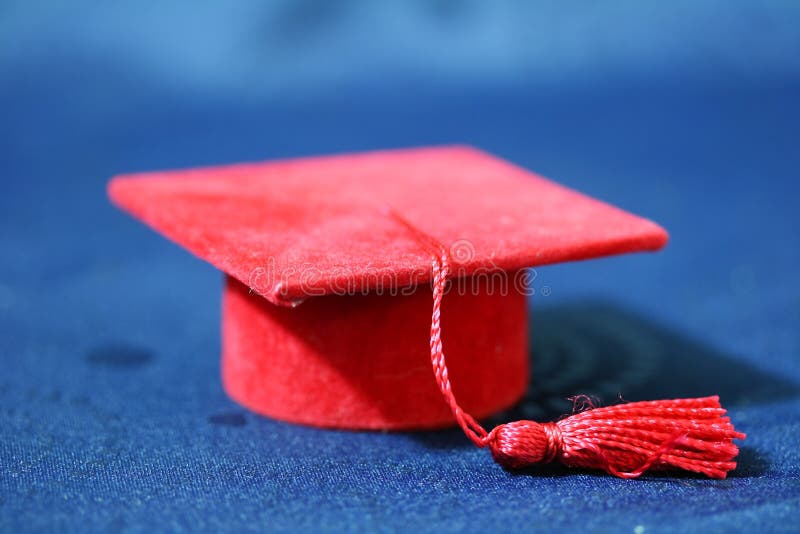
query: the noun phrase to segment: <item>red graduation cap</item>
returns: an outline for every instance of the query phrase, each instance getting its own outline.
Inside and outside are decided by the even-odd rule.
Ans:
[[[558,458],[571,466],[598,467],[619,475],[636,476],[649,467],[681,467],[720,477],[733,466],[735,432],[715,398],[669,401],[644,409],[641,402],[590,410],[555,423],[516,422],[486,432],[469,413],[480,418],[512,405],[524,394],[528,372],[525,267],[661,248],[667,241],[667,232],[653,223],[566,188],[478,150],[465,146],[378,152],[121,176],[112,179],[108,192],[114,203],[227,274],[223,300],[222,380],[229,395],[252,410],[282,420],[326,427],[361,429],[416,429],[440,427],[457,422],[478,446],[488,446],[499,462],[515,467]],[[654,409],[664,422],[649,438],[634,424],[635,445],[623,455],[617,435],[637,413],[651,420]]]

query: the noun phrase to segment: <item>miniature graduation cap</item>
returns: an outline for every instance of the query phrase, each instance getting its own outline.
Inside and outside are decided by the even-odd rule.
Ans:
[[[667,233],[658,225],[561,186],[500,159],[469,147],[443,147],[379,152],[122,176],[112,179],[108,193],[115,204],[225,273],[222,336],[222,379],[229,396],[254,411],[280,420],[330,428],[402,430],[436,428],[457,423],[479,447],[488,447],[497,461],[510,468],[557,460],[576,467],[600,468],[620,476],[637,476],[649,468],[681,468],[724,478],[738,451],[732,439],[745,437],[734,430],[715,397],[625,404],[587,410],[553,423],[514,422],[486,431],[476,420],[511,406],[523,395],[528,377],[526,267],[639,251],[655,251],[667,242]]]

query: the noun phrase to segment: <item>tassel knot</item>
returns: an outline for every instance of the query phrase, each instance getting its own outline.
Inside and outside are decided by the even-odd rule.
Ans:
[[[499,464],[511,468],[520,468],[532,465],[549,463],[561,456],[563,449],[562,432],[557,423],[545,423],[541,424],[533,421],[521,420],[497,426],[486,438],[487,445],[493,457]]]

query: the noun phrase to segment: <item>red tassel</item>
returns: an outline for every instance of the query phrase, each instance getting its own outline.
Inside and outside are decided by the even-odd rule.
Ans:
[[[720,405],[718,396],[704,398],[637,402],[592,409],[575,414],[557,422],[541,424],[531,421],[520,421],[499,425],[487,435],[485,442],[497,462],[509,468],[522,468],[557,460],[567,466],[603,470],[621,478],[636,478],[649,469],[679,469],[704,474],[712,478],[725,478],[728,472],[736,467],[734,459],[739,452],[732,439],[745,439],[745,434],[736,431]]]
[[[468,437],[479,447],[488,447],[497,463],[510,468],[521,468],[557,460],[568,466],[602,470],[622,478],[637,478],[649,469],[680,469],[704,474],[713,478],[725,478],[728,472],[736,467],[735,458],[739,451],[732,439],[745,439],[746,435],[735,430],[716,397],[628,403],[583,411],[557,422],[541,424],[531,421],[520,421],[499,425],[489,433],[458,405],[451,388],[441,340],[441,304],[449,270],[449,257],[442,246],[439,256],[433,265],[433,308],[430,343],[432,364],[436,380],[459,425]]]
[[[522,468],[557,460],[566,466],[602,470],[622,478],[637,478],[650,469],[666,470],[680,469],[703,474],[713,478],[723,478],[737,465],[733,460],[739,453],[733,439],[745,439],[745,434],[736,431],[716,397],[627,403],[582,411],[559,421],[542,424],[525,420],[499,425],[489,433],[471,416],[460,408],[451,387],[441,339],[441,305],[449,272],[449,255],[441,244],[415,227],[390,209],[389,214],[410,231],[422,247],[434,253],[433,272],[433,307],[430,338],[431,360],[436,381],[457,422],[467,436],[479,447],[488,447],[497,463],[509,468]]]

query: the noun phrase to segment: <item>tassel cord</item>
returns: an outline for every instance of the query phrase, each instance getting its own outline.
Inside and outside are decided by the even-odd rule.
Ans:
[[[450,260],[446,248],[392,210],[388,213],[408,230],[425,250],[433,256],[432,268],[433,300],[430,336],[430,357],[436,383],[462,432],[478,447],[489,448],[495,460],[507,468],[521,468],[557,460],[568,466],[603,470],[620,478],[637,478],[650,469],[682,469],[704,474],[713,478],[723,478],[737,465],[733,460],[739,452],[732,439],[744,439],[746,435],[735,430],[716,396],[692,399],[680,399],[638,402],[595,408],[585,396],[574,400],[587,408],[557,422],[540,424],[532,421],[518,421],[499,425],[488,432],[458,404],[451,384],[442,343],[441,309],[450,271]]]

